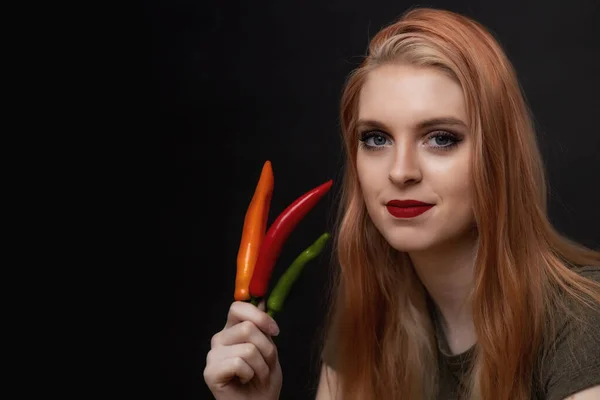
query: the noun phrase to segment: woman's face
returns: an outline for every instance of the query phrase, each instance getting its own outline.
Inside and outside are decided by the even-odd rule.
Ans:
[[[467,126],[467,118],[463,95],[460,85],[442,72],[432,68],[390,64],[381,66],[370,72],[360,94],[357,129],[360,141],[357,152],[358,176],[368,212],[375,225],[392,247],[400,251],[410,252],[434,249],[460,239],[470,232],[474,224],[471,195],[471,174],[470,169],[472,137]],[[419,207],[398,201],[415,200],[427,204]]]

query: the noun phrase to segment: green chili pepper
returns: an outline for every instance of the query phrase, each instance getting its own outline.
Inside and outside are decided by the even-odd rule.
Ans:
[[[297,279],[306,264],[320,254],[324,247],[330,237],[330,233],[324,233],[311,245],[299,255],[297,257],[288,268],[278,281],[269,296],[267,303],[267,311],[269,316],[273,317],[275,313],[279,312],[283,309],[283,304],[289,293],[294,283]]]

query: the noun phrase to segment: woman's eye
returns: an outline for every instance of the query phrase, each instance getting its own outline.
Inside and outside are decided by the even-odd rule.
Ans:
[[[368,141],[371,141],[371,143],[376,146],[382,146],[386,144],[387,139],[382,136],[378,135],[374,135],[369,138],[368,137]]]
[[[432,147],[437,148],[441,148],[446,149],[455,146],[460,140],[454,135],[448,132],[442,132],[438,132],[432,135],[428,140],[428,144]]]
[[[435,144],[441,146],[445,146],[453,142],[450,140],[452,139],[447,136],[446,136],[438,135],[440,136],[435,136],[434,139]]]
[[[389,141],[386,137],[380,134],[374,133],[367,133],[362,136],[360,140],[362,146],[368,149],[377,149],[387,145]]]

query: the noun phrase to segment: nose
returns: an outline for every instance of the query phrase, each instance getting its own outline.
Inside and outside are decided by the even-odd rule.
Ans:
[[[409,148],[405,147],[402,149],[398,149],[392,165],[389,172],[389,180],[396,185],[408,185],[417,183],[422,180],[422,173],[418,157],[415,151]]]

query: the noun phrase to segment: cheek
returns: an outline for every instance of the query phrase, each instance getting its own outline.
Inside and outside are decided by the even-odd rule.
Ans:
[[[472,189],[472,181],[470,160],[466,154],[464,157],[454,159],[451,163],[441,164],[437,165],[429,171],[430,182],[434,190],[440,198],[442,203],[450,207],[461,215],[465,213],[470,213],[472,208],[472,201],[471,197]]]
[[[359,176],[359,182],[362,196],[367,206],[372,202],[376,194],[376,189],[373,184],[373,179],[367,179],[366,176]]]
[[[367,205],[368,206],[377,200],[378,193],[379,193],[385,183],[381,181],[385,178],[384,174],[382,175],[383,166],[372,160],[364,160],[359,156],[357,160],[357,174],[362,194]]]
[[[430,234],[433,235],[431,240],[438,241],[442,241],[454,237],[462,236],[466,231],[470,230],[475,223],[475,216],[473,210],[473,204],[471,194],[471,180],[468,167],[467,168],[455,169],[453,174],[442,174],[437,176],[435,181],[432,185],[441,202],[439,208],[436,212],[436,217],[430,221],[435,225],[428,225],[431,227]]]
[[[439,190],[447,194],[456,193],[460,193],[466,195],[463,191],[471,186],[471,175],[470,152],[465,151],[452,157],[428,163],[428,177],[434,181]]]
[[[459,167],[455,177],[454,176],[455,182],[452,184],[456,191],[456,195],[469,201],[470,205],[470,199],[472,187],[472,180],[470,160],[468,159],[463,161]]]
[[[369,179],[366,178],[371,175],[371,171],[369,171],[368,164],[359,154],[357,157],[357,175],[362,194],[365,198],[370,191],[369,184]]]

